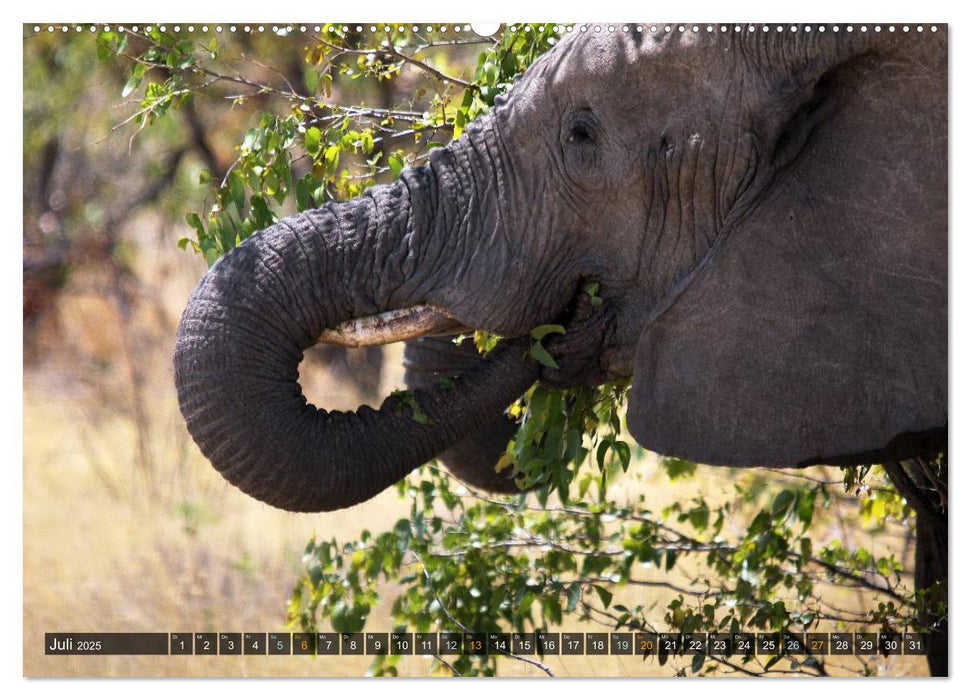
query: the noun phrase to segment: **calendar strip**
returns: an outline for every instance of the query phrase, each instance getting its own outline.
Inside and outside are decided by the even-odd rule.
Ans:
[[[59,633],[45,633],[45,655],[174,655],[347,656],[416,655],[455,656],[467,655],[588,656],[703,656],[717,657],[865,655],[924,655],[926,651],[925,635],[917,632],[791,632],[775,633],[753,632],[724,633],[584,632],[556,632],[540,631],[524,633],[465,632],[419,632],[293,633],[289,632]]]

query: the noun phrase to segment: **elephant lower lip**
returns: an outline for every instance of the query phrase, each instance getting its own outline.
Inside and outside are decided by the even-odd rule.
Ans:
[[[318,338],[318,342],[354,348],[386,344],[429,335],[446,335],[471,330],[458,322],[442,309],[431,304],[423,304],[402,309],[398,309],[371,316],[349,320],[334,328],[325,330]]]

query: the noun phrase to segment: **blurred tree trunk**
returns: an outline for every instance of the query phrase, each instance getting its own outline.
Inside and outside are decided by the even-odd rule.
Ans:
[[[915,587],[918,598],[917,621],[928,630],[926,637],[927,660],[931,676],[948,676],[948,557],[947,458],[946,454],[936,461],[922,458],[907,461],[907,469],[902,463],[889,463],[884,465],[891,482],[917,513],[915,567]]]

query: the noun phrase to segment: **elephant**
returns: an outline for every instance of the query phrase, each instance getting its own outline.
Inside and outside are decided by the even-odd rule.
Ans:
[[[490,490],[515,491],[514,475],[494,469],[514,427],[502,412],[536,381],[567,388],[632,377],[627,429],[638,443],[655,452],[713,465],[788,467],[902,459],[947,445],[947,26],[921,32],[789,25],[745,25],[738,31],[579,27],[544,54],[458,138],[389,184],[371,187],[360,197],[296,214],[245,240],[214,265],[192,294],[179,325],[174,362],[179,403],[191,434],[203,453],[232,484],[265,503],[295,511],[332,511],[366,501],[436,455],[461,479]],[[414,393],[390,395],[379,408],[339,414],[307,404],[296,378],[302,351],[320,341],[353,345],[407,339],[407,379]],[[528,358],[529,330],[553,322],[567,331],[546,344],[558,367],[543,366]],[[485,359],[447,337],[464,329],[486,329],[505,339]],[[603,303],[593,306],[583,290],[593,282]],[[408,407],[410,399],[428,418],[417,422]]]

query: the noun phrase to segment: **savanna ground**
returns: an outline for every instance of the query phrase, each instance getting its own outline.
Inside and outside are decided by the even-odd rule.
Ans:
[[[360,506],[337,513],[298,516],[263,506],[227,484],[206,462],[188,436],[177,406],[171,364],[176,324],[188,294],[207,267],[201,257],[178,249],[175,243],[189,232],[182,216],[207,193],[198,183],[201,167],[232,161],[234,142],[214,132],[208,153],[174,160],[172,144],[189,135],[199,140],[194,116],[130,144],[131,133],[112,129],[127,113],[117,102],[119,76],[98,74],[93,43],[65,48],[48,38],[43,42],[25,39],[24,509],[24,675],[34,676],[361,676],[372,666],[369,657],[122,657],[44,656],[44,632],[206,632],[287,631],[287,600],[305,568],[301,559],[310,535],[352,542],[365,528],[380,533],[409,515],[410,503],[391,490]],[[844,494],[840,470],[819,467],[798,472],[740,471],[702,467],[690,478],[671,480],[654,455],[636,452],[628,473],[612,480],[607,497],[621,503],[645,496],[643,506],[657,513],[702,494],[713,504],[737,497],[736,486],[764,494],[814,478],[835,484],[831,507],[818,510],[807,535],[814,541],[868,549],[876,557],[896,552],[906,589],[913,571],[912,521],[891,519],[860,506],[870,497],[867,489]],[[312,403],[348,410],[403,386],[399,346],[386,347],[378,386],[365,387],[350,374],[370,372],[360,354],[344,365],[313,356],[302,365],[303,389]],[[547,657],[544,662],[556,676],[669,676],[691,664],[690,658],[669,660],[666,666],[634,656]],[[927,675],[921,657],[831,657],[826,664],[831,675]],[[632,585],[615,589],[614,604],[655,606],[659,625],[672,595],[663,587]],[[867,589],[826,587],[830,607],[864,615],[874,604]],[[392,631],[391,601],[400,586],[380,584],[380,603],[369,615],[366,631]],[[642,579],[688,587],[699,576],[688,557],[667,572],[645,569]],[[498,664],[499,675],[544,675],[538,667],[504,658]],[[414,656],[396,664],[401,675],[427,675],[432,659]],[[610,631],[610,626],[566,619],[558,631]],[[747,518],[725,525],[726,539],[745,531]],[[236,134],[244,117],[236,114],[217,124]],[[53,253],[69,251],[69,262],[46,267]],[[58,90],[39,90],[56,74]],[[87,116],[82,120],[55,119],[65,113]],[[837,631],[846,627],[822,625],[816,631]]]

